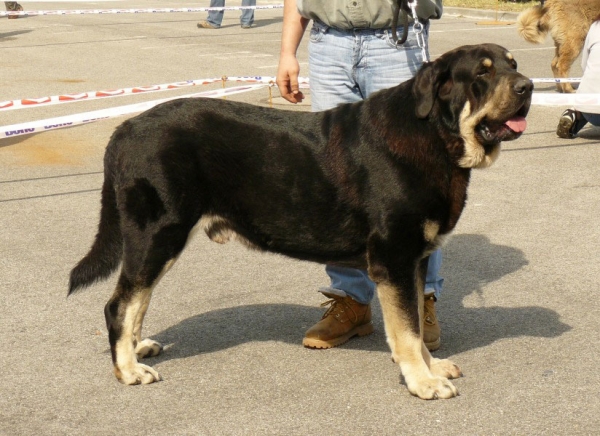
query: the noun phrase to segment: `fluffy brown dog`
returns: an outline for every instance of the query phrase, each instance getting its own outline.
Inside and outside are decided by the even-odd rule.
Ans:
[[[580,53],[591,24],[600,14],[600,0],[547,0],[543,6],[535,6],[522,12],[517,19],[518,34],[529,42],[540,44],[544,42],[547,33],[551,34],[555,44],[555,55],[551,63],[551,67],[555,78],[567,78],[572,64]],[[557,87],[559,92],[575,92],[570,83],[558,83]]]

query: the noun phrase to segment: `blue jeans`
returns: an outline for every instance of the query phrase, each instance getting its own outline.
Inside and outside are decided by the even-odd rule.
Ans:
[[[216,27],[220,27],[223,19],[224,13],[224,9],[219,11],[209,11],[207,21],[211,24]],[[253,24],[254,20],[254,9],[242,9],[240,17],[240,22],[242,26],[249,26]],[[210,7],[225,7],[225,0],[210,0]],[[242,6],[256,6],[256,0],[242,0]]]
[[[593,125],[597,127],[600,126],[600,114],[594,113],[592,113],[582,112],[583,117],[587,120],[586,121]]]
[[[365,99],[373,92],[394,86],[413,77],[423,63],[422,53],[411,25],[406,43],[397,49],[391,37],[391,29],[369,29],[337,30],[315,21],[310,33],[309,54],[311,102],[313,111],[320,111],[332,108],[342,103],[351,103]],[[367,271],[328,265],[326,271],[331,280],[331,291],[340,290],[362,304],[368,304],[374,296],[375,284],[370,280]],[[429,258],[425,289],[426,294],[435,293],[437,298],[442,290],[443,280],[439,275],[442,259],[441,250],[436,250]],[[425,37],[429,26],[425,25]],[[403,32],[401,26],[397,33]]]

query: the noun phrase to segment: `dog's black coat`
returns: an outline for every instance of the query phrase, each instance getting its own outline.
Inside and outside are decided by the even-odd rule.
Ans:
[[[455,226],[464,206],[471,167],[486,166],[485,159],[496,156],[500,142],[520,136],[504,122],[528,114],[532,88],[530,81],[516,71],[516,63],[504,48],[490,44],[459,48],[424,66],[415,78],[393,88],[376,93],[366,100],[319,113],[291,112],[213,99],[182,99],[164,103],[120,125],[107,146],[99,232],[89,254],[72,270],[69,293],[108,276],[123,261],[119,283],[105,310],[116,377],[126,383],[150,383],[159,377],[151,368],[138,364],[132,348],[141,356],[153,354],[138,351],[141,326],[152,289],[170,261],[181,253],[192,230],[199,222],[210,238],[221,243],[234,236],[252,247],[301,259],[367,269],[376,283],[389,291],[379,291],[386,320],[386,329],[394,357],[406,372],[407,351],[393,344],[394,329],[403,326],[419,339],[419,293],[425,258]],[[437,374],[427,356],[423,356],[434,375],[418,370],[405,375],[410,392],[423,397],[451,396],[445,382],[430,389],[423,387]],[[391,295],[391,305],[381,292]]]

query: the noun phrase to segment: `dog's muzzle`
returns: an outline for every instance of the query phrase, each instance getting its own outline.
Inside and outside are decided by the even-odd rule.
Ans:
[[[508,113],[507,116],[499,120],[492,120],[485,118],[479,123],[476,129],[477,133],[483,140],[483,144],[495,144],[504,141],[508,141],[516,139],[524,132],[527,126],[527,122],[525,118],[529,111],[533,89],[533,83],[527,78],[521,75],[512,86],[513,94],[511,97],[513,105],[517,109]]]

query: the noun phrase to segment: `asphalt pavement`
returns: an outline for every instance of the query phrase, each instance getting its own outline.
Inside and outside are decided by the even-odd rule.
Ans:
[[[559,139],[554,132],[563,107],[534,105],[528,117],[528,128],[520,140],[504,144],[500,158],[490,169],[473,171],[468,203],[454,234],[443,249],[444,292],[436,305],[442,328],[442,346],[435,356],[453,359],[466,375],[454,382],[461,395],[451,400],[424,401],[411,396],[400,382],[399,368],[390,361],[379,304],[374,302],[375,333],[327,351],[302,348],[303,332],[322,316],[320,287],[328,283],[322,266],[254,252],[236,244],[218,245],[198,235],[155,291],[145,324],[145,334],[167,345],[163,354],[148,361],[165,379],[152,385],[128,387],[118,383],[112,373],[103,308],[114,288],[116,276],[67,299],[69,269],[88,251],[97,228],[104,147],[114,128],[127,116],[47,132],[0,139],[0,369],[0,435],[393,435],[593,435],[600,429],[600,377],[598,280],[600,195],[600,129],[586,128],[576,140]],[[196,24],[206,13],[164,13],[53,15],[0,20],[0,101],[108,90],[226,76],[275,76],[278,59],[281,28],[281,9],[257,10],[255,28],[240,29],[238,11],[227,11],[221,30],[197,29]],[[549,78],[553,44],[531,45],[517,37],[513,15],[448,8],[443,19],[431,25],[430,50],[432,59],[459,45],[496,42],[512,50],[522,73],[533,78]],[[64,116],[223,87],[218,83],[191,88],[0,112],[0,126]],[[183,7],[174,0],[135,0],[119,2],[21,2],[27,10]],[[269,91],[265,88],[226,98],[269,106]],[[309,102],[295,106],[283,102],[273,88],[274,107],[307,111]],[[307,37],[298,51],[303,75],[307,75]],[[536,84],[536,93],[556,94],[553,84]],[[186,2],[184,7],[206,7],[209,1]],[[577,61],[571,76],[582,74]]]

